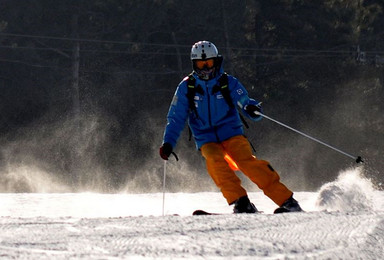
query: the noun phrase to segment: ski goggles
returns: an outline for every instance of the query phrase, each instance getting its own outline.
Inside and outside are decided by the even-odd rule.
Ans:
[[[214,59],[208,59],[206,60],[195,60],[195,65],[198,69],[202,69],[206,67],[207,68],[209,69],[213,67],[214,65]]]

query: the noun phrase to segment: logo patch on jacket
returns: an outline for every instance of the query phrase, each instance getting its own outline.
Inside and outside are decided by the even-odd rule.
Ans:
[[[238,89],[236,90],[238,94],[238,95],[242,95],[244,93],[242,89]]]

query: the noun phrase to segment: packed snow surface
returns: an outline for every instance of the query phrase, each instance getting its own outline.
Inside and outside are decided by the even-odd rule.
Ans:
[[[384,192],[375,190],[367,180],[359,176],[357,170],[350,170],[341,174],[338,180],[326,184],[317,192],[296,192],[295,197],[306,212],[300,213],[271,214],[276,206],[261,192],[253,192],[248,195],[262,213],[258,214],[230,214],[232,210],[225,202],[220,193],[213,192],[197,193],[166,193],[163,217],[163,194],[105,194],[83,193],[61,194],[56,193],[36,194],[0,194],[0,259],[199,259],[384,259]],[[195,209],[202,209],[226,214],[210,216],[190,216]]]

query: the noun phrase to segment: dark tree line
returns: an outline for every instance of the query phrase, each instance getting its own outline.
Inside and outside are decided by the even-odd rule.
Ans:
[[[296,0],[194,1],[151,0],[139,1],[106,0],[102,1],[2,0],[0,11],[0,170],[4,180],[3,190],[29,190],[9,177],[15,166],[33,165],[57,177],[62,182],[74,188],[115,191],[128,184],[141,183],[145,190],[157,190],[151,184],[157,185],[161,177],[162,163],[157,154],[169,104],[177,84],[192,70],[189,57],[190,45],[199,40],[209,40],[215,43],[224,58],[226,71],[236,76],[247,87],[251,96],[263,102],[266,113],[273,117],[349,152],[367,158],[366,173],[378,184],[382,182],[383,118],[383,67],[384,63],[383,2],[378,0],[358,0],[300,1]],[[271,161],[293,189],[316,189],[322,184],[335,178],[340,170],[352,165],[351,160],[275,125],[264,119],[262,123],[252,124],[246,133],[257,149],[257,155]],[[193,143],[188,141],[188,134],[184,132],[176,149],[185,165],[171,164],[173,190],[186,189],[194,190],[195,186],[187,185],[193,180],[206,180],[204,164]]]

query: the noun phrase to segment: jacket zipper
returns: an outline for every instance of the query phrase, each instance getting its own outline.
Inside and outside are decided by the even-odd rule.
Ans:
[[[221,142],[220,141],[219,137],[217,133],[216,126],[212,126],[211,114],[210,101],[210,95],[208,87],[208,85],[206,82],[207,101],[208,105],[208,110],[209,124],[212,129],[213,127],[214,132],[217,142]]]

